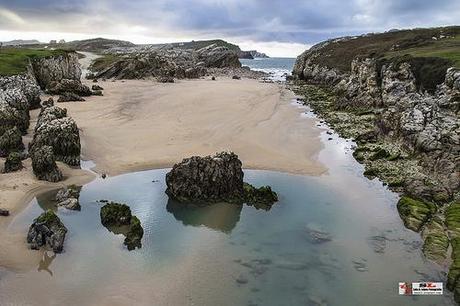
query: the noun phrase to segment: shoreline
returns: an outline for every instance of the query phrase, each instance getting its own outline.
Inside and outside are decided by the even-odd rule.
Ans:
[[[74,118],[79,126],[82,148],[82,159],[94,161],[95,166],[89,170],[73,169],[61,163],[58,164],[66,179],[58,183],[39,181],[33,175],[29,159],[24,162],[25,168],[18,172],[1,175],[0,182],[2,208],[10,210],[10,217],[0,218],[0,237],[4,246],[0,251],[0,267],[12,270],[31,269],[43,253],[28,249],[23,232],[8,232],[8,225],[38,194],[72,184],[84,185],[94,180],[98,174],[105,173],[112,176],[141,171],[169,168],[186,157],[194,155],[206,155],[228,149],[236,152],[243,162],[243,169],[278,171],[292,174],[317,176],[327,172],[327,167],[318,160],[319,153],[324,147],[320,138],[320,131],[314,124],[314,120],[302,118],[299,110],[291,105],[294,94],[279,84],[269,84],[247,79],[235,81],[228,78],[221,78],[210,84],[218,86],[211,95],[207,88],[211,81],[206,79],[181,81],[171,85],[147,81],[133,81],[99,82],[107,91],[105,97],[89,97],[86,102],[57,103],[58,106],[67,108],[70,116]],[[141,147],[141,153],[133,154],[139,139],[133,139],[132,135],[148,129],[151,123],[145,114],[159,117],[166,125],[171,119],[176,123],[161,132],[160,139],[154,140]],[[29,133],[23,138],[26,145],[30,141],[39,110],[32,110]],[[204,121],[210,126],[208,134],[202,129],[201,112],[195,110],[197,106],[213,114]],[[145,90],[145,96],[134,98],[133,103],[123,92],[134,85],[134,91]],[[102,143],[122,133],[123,145],[117,146],[109,155],[110,143]],[[190,110],[190,116],[183,116],[175,107],[196,103]],[[198,100],[182,101],[188,96],[181,93],[184,87],[198,95]],[[181,133],[183,120],[187,120],[187,131],[193,131],[191,135]],[[165,133],[175,131],[172,141],[162,138]],[[162,92],[151,99],[152,89]],[[170,100],[178,100],[179,104],[168,107]],[[112,128],[121,126],[128,127],[122,131]],[[230,89],[222,95],[222,90],[230,84]],[[148,132],[138,137],[153,137]],[[237,97],[236,107],[230,94]],[[202,144],[204,138],[214,142]],[[216,108],[215,101],[220,101],[224,99]],[[157,143],[163,143],[159,151]],[[135,155],[127,159],[125,154]],[[113,95],[113,89],[120,91]],[[205,104],[198,103],[204,98]],[[161,101],[160,105],[155,105],[157,101]],[[304,141],[303,146],[298,143]]]

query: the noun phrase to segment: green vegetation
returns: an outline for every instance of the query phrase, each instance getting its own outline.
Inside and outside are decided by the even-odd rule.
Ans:
[[[106,54],[94,60],[89,68],[90,71],[95,72],[100,71],[108,67],[120,59],[120,56],[111,54]]]
[[[186,49],[193,49],[197,50],[214,44],[218,46],[226,47],[231,50],[237,51],[241,51],[239,46],[230,43],[220,39],[215,39],[217,40],[207,40],[195,41],[179,43],[173,43],[172,45],[175,47]]]
[[[48,210],[42,213],[36,220],[36,222],[40,223],[44,223],[50,225],[55,223],[57,224],[61,223],[61,222],[57,215],[50,209],[48,209]]]
[[[141,240],[143,236],[144,232],[139,219],[135,216],[132,216],[131,219],[130,224],[130,228],[126,235],[124,242],[125,245],[127,246],[128,250],[132,250],[136,248],[136,247],[140,248],[141,246]]]
[[[417,200],[404,195],[399,201],[397,205],[398,211],[406,227],[416,232],[420,231],[422,225],[427,222],[432,215],[436,212],[436,207],[434,204]]]
[[[248,205],[252,205],[257,208],[267,209],[268,210],[274,203],[278,201],[278,197],[276,192],[272,191],[271,186],[264,186],[257,188],[247,183],[243,183],[244,200]]]
[[[25,72],[30,59],[46,57],[58,55],[62,54],[67,51],[61,50],[32,49],[24,48],[0,48],[0,76],[6,76],[18,74]]]

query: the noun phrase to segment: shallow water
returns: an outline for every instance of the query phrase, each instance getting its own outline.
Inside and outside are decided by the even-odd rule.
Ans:
[[[257,186],[268,184],[278,192],[280,200],[270,211],[257,210],[252,207],[220,204],[204,208],[187,209],[170,201],[164,192],[165,188],[164,177],[167,170],[156,170],[133,173],[93,181],[83,187],[80,200],[82,207],[80,213],[58,209],[58,214],[69,230],[65,244],[65,253],[55,256],[47,252],[34,270],[22,272],[0,270],[0,305],[198,305],[453,305],[451,295],[410,297],[398,296],[398,281],[439,281],[445,279],[444,271],[421,257],[421,241],[419,235],[404,228],[396,210],[397,195],[389,191],[377,180],[369,180],[362,176],[362,166],[354,161],[351,155],[352,142],[339,138],[336,134],[326,135],[327,125],[317,123],[324,130],[321,136],[325,145],[318,158],[329,167],[328,173],[319,177],[292,175],[278,172],[245,170],[245,180]],[[100,224],[99,212],[102,198],[127,203],[142,222],[145,233],[141,249],[130,252],[123,246],[123,237],[110,232]],[[14,219],[8,230],[25,232],[34,218],[47,208],[53,207],[53,192],[38,197],[20,214]],[[313,116],[308,109],[292,102],[309,116]]]

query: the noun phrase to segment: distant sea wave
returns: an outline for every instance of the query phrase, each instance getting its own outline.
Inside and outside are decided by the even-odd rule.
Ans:
[[[254,70],[258,71],[262,71],[270,74],[270,79],[277,81],[286,81],[286,75],[291,75],[292,70],[295,62],[295,58],[280,58],[274,57],[272,58],[267,58],[245,59],[239,59],[243,66],[247,66]]]

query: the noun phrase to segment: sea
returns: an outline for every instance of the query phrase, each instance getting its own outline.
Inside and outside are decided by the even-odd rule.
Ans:
[[[261,71],[265,72],[269,74],[269,78],[275,81],[286,81],[286,76],[291,75],[294,64],[296,59],[295,58],[273,57],[271,58],[266,58],[244,59],[239,59],[243,66],[247,66],[251,68],[251,70]]]

